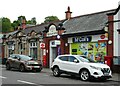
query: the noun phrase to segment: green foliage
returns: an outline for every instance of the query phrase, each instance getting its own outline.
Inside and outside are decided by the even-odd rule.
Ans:
[[[22,21],[25,20],[26,22],[26,17],[24,16],[19,16],[17,20],[13,21],[13,23],[11,24],[15,31],[16,29],[17,31],[18,26],[21,26],[22,25]]]
[[[29,24],[36,25],[37,21],[36,23],[36,18],[34,16],[32,19],[27,21],[26,24]]]
[[[2,32],[8,32],[13,31],[13,28],[12,28],[10,19],[3,17],[2,20]]]
[[[54,21],[59,20],[57,16],[47,16],[49,17],[45,17],[45,19],[44,23],[48,23]]]
[[[0,32],[2,32],[2,18],[0,18]]]
[[[13,21],[12,26],[14,29],[15,30],[17,30],[18,26],[21,26],[22,24],[22,20],[25,20],[26,22],[26,24],[36,25],[37,21],[36,23],[36,18],[34,17],[30,20],[27,21],[25,16],[20,16],[19,15],[18,20]]]
[[[11,24],[15,31],[17,29],[20,23],[20,22],[15,20],[15,22],[14,20],[12,24]]]

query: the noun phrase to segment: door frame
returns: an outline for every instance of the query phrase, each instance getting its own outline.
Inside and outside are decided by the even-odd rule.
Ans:
[[[53,61],[53,57],[52,52],[53,52],[52,48],[55,47],[53,48],[57,48],[58,45],[60,45],[60,40],[52,40],[48,43],[50,43],[49,52],[49,69],[51,66]],[[56,52],[57,54],[57,51]]]

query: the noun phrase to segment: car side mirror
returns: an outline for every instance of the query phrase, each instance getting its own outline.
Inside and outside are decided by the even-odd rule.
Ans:
[[[14,57],[14,59],[17,59],[17,57]]]
[[[75,63],[79,63],[79,62],[76,58],[74,61]]]
[[[21,59],[22,58],[18,58],[19,62]]]

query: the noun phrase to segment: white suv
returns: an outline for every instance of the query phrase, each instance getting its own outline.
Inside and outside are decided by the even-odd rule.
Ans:
[[[64,73],[68,74],[73,75],[73,74],[78,75],[80,76],[81,80],[85,81],[89,80],[93,77],[94,78],[101,78],[105,80],[110,78],[112,77],[110,67],[105,64],[99,63],[97,63],[90,59],[85,56],[79,55],[60,55],[55,59],[54,60],[54,61],[51,67],[52,71],[53,71],[53,75],[57,77],[58,76],[60,76],[60,74]]]

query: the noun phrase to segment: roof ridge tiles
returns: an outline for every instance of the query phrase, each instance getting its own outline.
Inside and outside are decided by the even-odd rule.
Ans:
[[[90,15],[96,15],[97,14],[105,13],[108,14],[109,12],[112,12],[115,11],[116,9],[106,10],[106,11],[94,12],[94,13],[88,13],[88,14],[79,15],[79,16],[72,17],[69,19],[70,20],[70,19],[79,18],[79,17],[90,16]],[[108,12],[108,13],[107,13]]]

